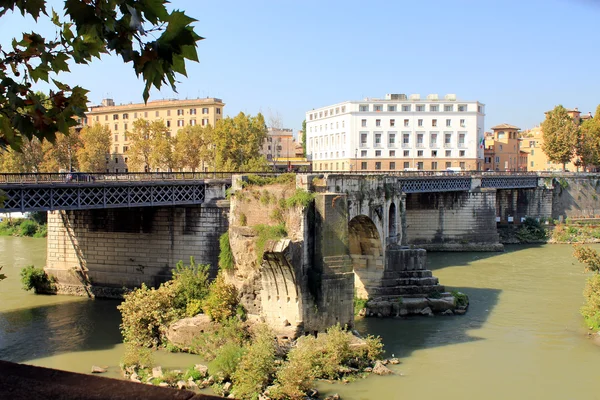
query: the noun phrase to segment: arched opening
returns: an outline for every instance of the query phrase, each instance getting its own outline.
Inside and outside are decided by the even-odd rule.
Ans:
[[[351,220],[349,224],[349,238],[350,256],[352,260],[355,277],[355,287],[357,296],[361,298],[369,298],[369,287],[379,286],[384,270],[384,256],[379,233],[376,226],[370,218],[363,215],[359,215]]]
[[[391,202],[389,209],[388,218],[388,237],[393,238],[397,235],[396,209],[395,203]]]

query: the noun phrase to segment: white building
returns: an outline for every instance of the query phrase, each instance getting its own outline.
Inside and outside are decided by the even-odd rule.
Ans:
[[[420,95],[389,94],[383,99],[366,99],[362,101],[348,101],[306,112],[307,152],[314,171],[364,171],[417,169],[422,170],[444,170],[448,168],[460,168],[464,170],[481,170],[483,163],[485,106],[477,101],[463,101],[450,94],[441,99],[436,95],[428,95],[426,99],[421,99]]]

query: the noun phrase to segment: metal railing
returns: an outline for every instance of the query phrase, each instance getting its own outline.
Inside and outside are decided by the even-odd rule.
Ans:
[[[174,172],[106,173],[87,173],[78,172],[74,173],[0,173],[0,183],[10,184],[31,183],[56,183],[87,184],[95,182],[121,182],[134,181],[138,182],[182,181],[187,181],[211,179],[231,179],[231,176],[241,172]]]

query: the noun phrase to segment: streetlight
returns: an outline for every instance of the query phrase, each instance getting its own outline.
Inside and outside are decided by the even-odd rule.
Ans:
[[[356,147],[355,149],[355,170],[358,171],[357,156],[358,149]]]

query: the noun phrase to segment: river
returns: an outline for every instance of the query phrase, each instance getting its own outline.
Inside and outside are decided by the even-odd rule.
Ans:
[[[361,319],[356,324],[359,332],[380,335],[386,344],[387,355],[399,357],[402,364],[391,367],[399,375],[383,377],[373,376],[346,385],[319,383],[319,389],[326,393],[339,393],[343,399],[504,399],[600,399],[597,387],[597,366],[600,359],[600,348],[588,339],[578,310],[583,301],[582,292],[586,277],[581,266],[571,257],[572,249],[567,245],[545,245],[541,246],[508,246],[506,253],[430,253],[427,261],[434,273],[447,288],[460,290],[470,295],[471,305],[465,316],[398,319]],[[109,376],[119,376],[118,364],[123,352],[119,330],[118,301],[91,300],[62,296],[38,296],[20,290],[19,269],[28,264],[43,266],[45,259],[45,239],[1,237],[0,242],[0,264],[8,278],[0,283],[0,359],[81,372],[89,372],[91,365],[109,366]],[[156,362],[166,368],[183,368],[198,362],[198,356],[158,352]]]

